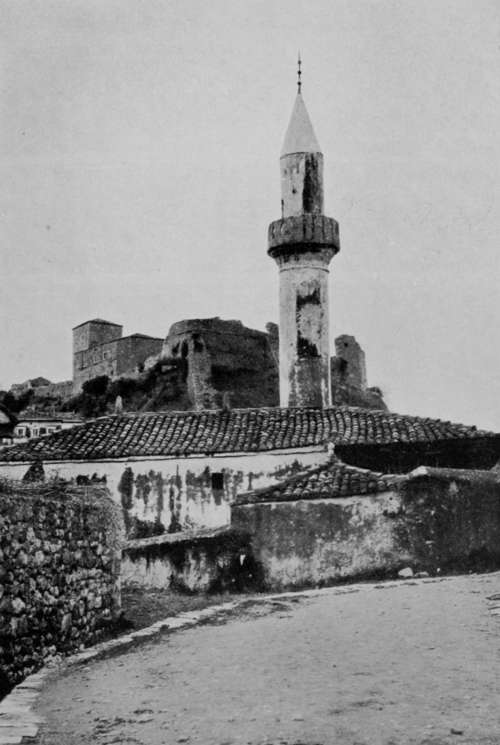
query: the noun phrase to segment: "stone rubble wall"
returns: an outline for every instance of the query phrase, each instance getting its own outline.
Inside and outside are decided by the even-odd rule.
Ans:
[[[9,688],[40,668],[56,655],[74,652],[98,641],[112,625],[120,611],[120,561],[123,538],[121,511],[102,486],[79,488],[60,482],[30,484],[0,480],[0,666],[3,688]]]

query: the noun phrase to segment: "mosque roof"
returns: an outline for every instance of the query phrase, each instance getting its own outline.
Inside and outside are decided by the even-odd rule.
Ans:
[[[405,476],[389,475],[347,465],[334,457],[329,462],[318,467],[308,469],[272,486],[259,489],[237,496],[235,503],[240,505],[267,502],[283,502],[299,500],[341,498],[357,495],[367,495],[389,490],[396,483],[404,480]]]
[[[500,436],[469,426],[438,420],[345,406],[322,408],[269,408],[137,413],[127,413],[99,418],[53,434],[0,450],[0,462],[31,462],[37,459],[49,461],[70,460],[93,460],[135,457],[174,457],[222,453],[246,453],[321,447],[330,441],[339,446],[432,443]]]
[[[321,153],[321,149],[317,139],[308,113],[304,102],[301,93],[298,93],[296,97],[288,127],[286,133],[281,153],[281,157],[289,154],[301,152],[308,152]]]

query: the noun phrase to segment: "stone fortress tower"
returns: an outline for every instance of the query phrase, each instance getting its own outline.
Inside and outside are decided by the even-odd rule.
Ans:
[[[280,406],[285,407],[324,407],[331,404],[328,277],[330,261],[340,249],[338,222],[323,215],[323,157],[301,94],[300,63],[299,57],[298,92],[284,141],[280,161],[282,218],[270,224],[268,234],[268,253],[277,263],[280,275],[279,316]]]

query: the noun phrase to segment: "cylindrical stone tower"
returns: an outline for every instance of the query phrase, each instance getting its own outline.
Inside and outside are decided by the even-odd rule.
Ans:
[[[323,157],[300,92],[300,86],[286,135],[280,160],[282,218],[270,224],[268,236],[268,253],[277,262],[280,273],[280,322],[279,326],[280,402],[281,407],[324,407],[331,404],[329,329],[328,270],[330,261],[339,250],[338,222],[323,215]]]

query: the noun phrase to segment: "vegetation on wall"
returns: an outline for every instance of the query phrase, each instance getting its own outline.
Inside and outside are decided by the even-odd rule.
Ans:
[[[17,414],[29,405],[33,397],[34,393],[32,389],[27,391],[18,397],[9,391],[0,391],[0,403],[4,405],[10,412]]]
[[[63,410],[76,411],[87,419],[113,413],[117,396],[121,397],[124,409],[130,411],[144,411],[160,409],[185,409],[190,408],[187,392],[185,359],[161,359],[149,370],[137,378],[121,378],[113,381],[106,375],[96,377],[83,384],[81,393],[67,401],[63,406]]]

